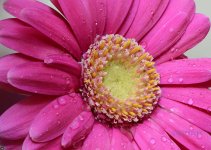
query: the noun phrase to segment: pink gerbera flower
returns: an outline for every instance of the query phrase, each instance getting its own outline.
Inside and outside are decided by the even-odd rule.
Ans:
[[[210,96],[211,92],[208,88],[211,80],[211,58],[193,59],[188,59],[182,54],[200,42],[207,34],[210,28],[210,21],[205,15],[195,13],[195,5],[193,0],[56,0],[51,1],[56,6],[60,13],[45,5],[35,0],[7,0],[3,7],[16,18],[12,18],[0,21],[0,43],[18,52],[0,58],[0,84],[4,89],[11,90],[24,95],[24,99],[15,104],[3,113],[0,118],[0,138],[5,149],[12,150],[59,150],[63,149],[102,150],[124,150],[154,149],[158,150],[179,149],[189,149],[193,150],[204,149],[211,150],[211,119],[210,115],[211,107]]]

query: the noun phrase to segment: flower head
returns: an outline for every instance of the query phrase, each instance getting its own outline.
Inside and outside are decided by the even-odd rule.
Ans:
[[[0,58],[0,87],[24,95],[24,98],[12,106],[0,116],[0,138],[5,149],[21,149],[26,150],[45,149],[50,150],[71,149],[94,150],[110,150],[167,149],[211,149],[211,121],[210,113],[211,107],[210,96],[211,62],[211,58],[191,59],[184,57],[183,53],[198,44],[207,34],[210,28],[210,21],[205,15],[195,13],[195,5],[193,0],[90,0],[51,0],[60,13],[49,7],[35,0],[6,0],[4,7],[9,13],[16,17],[0,21],[0,43],[18,52]]]

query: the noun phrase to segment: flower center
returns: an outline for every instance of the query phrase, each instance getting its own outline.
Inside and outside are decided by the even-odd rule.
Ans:
[[[133,39],[126,39],[119,35],[108,35],[101,37],[97,37],[94,44],[91,45],[88,51],[84,54],[82,62],[83,64],[83,85],[82,94],[92,109],[93,112],[98,120],[104,122],[108,122],[112,124],[126,124],[134,122],[140,122],[146,115],[150,114],[157,103],[160,95],[159,80],[159,75],[156,71],[154,66],[153,57],[148,53]]]

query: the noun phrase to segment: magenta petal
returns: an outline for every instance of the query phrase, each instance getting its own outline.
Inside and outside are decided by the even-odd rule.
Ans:
[[[28,63],[20,65],[11,69],[8,73],[7,77],[10,84],[17,88],[34,93],[36,93],[48,95],[61,95],[75,91],[79,86],[79,80],[76,76],[72,75],[69,74],[60,70],[52,68],[47,66],[42,63]]]
[[[77,75],[75,76],[80,76],[81,74],[81,69],[82,71],[81,65],[77,62],[69,55],[51,55],[47,56],[44,60],[45,64],[49,64],[47,65],[52,66],[69,73],[72,74]]]
[[[176,43],[185,31],[188,25],[195,13],[195,4],[193,0],[171,0],[166,10],[161,18],[158,22],[153,28],[144,38],[141,42],[141,43],[145,48],[148,51],[155,57],[156,57],[167,50],[174,44]],[[174,22],[172,21],[175,20]],[[176,24],[174,23],[177,22]]]
[[[161,84],[189,84],[200,83],[208,81],[211,79],[211,59],[207,58],[203,58],[201,59],[184,59],[167,62],[157,66],[156,67],[157,70],[160,75],[161,79]]]
[[[161,98],[159,102],[159,105],[164,108],[174,113],[188,121],[193,124],[208,132],[211,132],[211,119],[210,115],[207,114],[198,110],[183,104],[165,98]]]
[[[94,150],[98,149],[103,150],[110,150],[110,142],[109,133],[107,128],[101,124],[96,123],[93,128],[93,129],[89,135],[86,139],[82,147],[82,150]]]
[[[120,27],[127,16],[128,12],[129,12],[133,2],[133,0],[128,0],[130,1],[124,0],[107,0],[107,13],[106,24],[104,32],[106,34],[113,34],[117,32],[117,31]]]
[[[133,132],[133,133],[135,140],[138,144],[141,149],[151,149],[162,150],[167,149],[165,150],[172,149],[177,149],[179,150],[179,146],[178,148],[177,146],[162,129],[157,126],[154,122],[150,121],[146,121],[142,124],[139,124]]]
[[[58,98],[53,101],[42,110],[41,111],[36,117],[32,124],[29,132],[32,139],[37,142],[46,142],[51,140],[59,136],[64,133],[65,130],[72,121],[81,113],[84,108],[84,104],[80,95],[74,93],[69,95],[63,96]]]
[[[84,111],[85,112],[80,113],[70,124],[65,131],[62,138],[62,146],[64,146],[66,148],[70,147],[74,147],[74,145],[75,145],[87,136],[90,132],[93,126],[94,122],[94,118],[92,113]]]
[[[147,43],[145,48],[154,58],[158,56],[165,51],[171,46],[179,40],[185,31],[189,22],[189,17],[187,14],[187,13],[180,12],[171,17],[163,26],[159,26],[159,30],[158,28],[152,36],[148,39],[143,39],[142,43]],[[176,24],[174,23],[177,22]]]
[[[127,16],[124,21],[117,33],[121,35],[125,35],[130,28],[134,20],[138,10],[139,6],[140,0],[133,0],[133,3],[127,15]]]
[[[211,136],[207,133],[194,125],[177,116],[170,112],[160,108],[157,108],[155,112],[151,115],[152,119],[156,121],[161,127],[165,129],[166,132],[170,135],[176,140],[187,148],[190,149],[196,150],[201,149],[211,149]]]
[[[86,51],[91,43],[93,42],[96,35],[96,24],[94,16],[92,16],[93,8],[95,8],[92,6],[91,8],[91,1],[72,0],[58,0],[61,7],[65,15],[75,34],[83,51]],[[103,3],[102,5],[104,6],[105,4]]]
[[[189,25],[187,29],[181,39],[170,49],[166,52],[160,57],[158,59],[156,62],[158,63],[162,63],[171,59],[173,59],[181,55],[188,50],[192,48],[204,39],[208,33],[210,29],[210,22],[209,18],[201,14],[195,14],[195,16],[191,23]]]
[[[93,29],[93,33],[94,39],[96,35],[102,35],[105,28],[106,23],[107,9],[106,11],[107,6],[107,2],[109,1],[106,0],[90,0],[89,2],[88,0],[86,6],[89,6],[89,10],[91,13],[92,18],[96,21],[92,22],[94,23]]]
[[[53,5],[61,12],[62,12],[62,9],[58,1],[59,0],[50,0]]]
[[[112,128],[111,133],[111,145],[110,149],[117,150],[134,150],[132,142],[129,140],[127,136],[122,133],[121,133],[120,129]]]
[[[29,26],[27,26],[20,21],[16,19],[8,19],[0,21],[0,43],[5,46],[7,47],[15,50],[26,55],[39,59],[44,59],[46,56],[54,54],[63,54],[64,52],[57,44],[53,43],[53,42],[38,31]]]
[[[48,104],[50,100],[49,98],[45,98],[34,96],[36,97],[31,97],[24,99],[26,100],[21,101],[14,105],[1,115],[0,120],[0,138],[8,139],[10,140],[14,140],[21,139],[26,137],[29,131],[29,126],[30,128],[31,123],[40,110]]]
[[[32,141],[29,136],[27,136],[24,141],[23,143],[22,150],[63,150],[62,146],[61,145],[61,137],[59,137],[50,141],[46,142],[38,143]]]
[[[31,60],[27,57],[23,56],[25,55],[19,54],[11,54],[6,56],[0,57],[0,82],[7,83],[8,83],[7,78],[7,74],[8,72],[11,68],[16,66],[27,62],[31,62]]]
[[[140,0],[139,7],[137,13],[133,22],[127,34],[126,33],[126,37],[133,38],[134,38],[138,41],[149,31],[160,18],[165,10],[169,2],[169,0],[149,0],[151,1],[145,0]]]
[[[81,55],[81,51],[77,42],[75,39],[73,34],[71,33],[69,25],[67,24],[65,20],[59,17],[52,14],[39,9],[33,8],[26,8],[21,11],[21,19],[28,23],[41,32],[65,48],[69,51],[71,55],[78,59],[80,59]],[[54,22],[57,24],[52,24],[52,22]]]
[[[36,0],[6,0],[4,4],[4,9],[8,11],[9,13],[18,18],[20,17],[20,13],[22,9],[27,8],[37,8],[44,11],[55,14],[56,15],[57,15],[59,14],[48,6]]]
[[[201,108],[208,111],[209,112],[211,112],[211,100],[210,102],[211,96],[211,91],[205,88],[200,88],[182,87],[163,87],[162,90],[162,96],[169,99],[184,103],[190,105],[200,108]]]

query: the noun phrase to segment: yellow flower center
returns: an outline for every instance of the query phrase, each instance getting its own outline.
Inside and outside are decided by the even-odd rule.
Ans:
[[[126,39],[119,35],[107,35],[102,37],[97,37],[94,44],[91,45],[88,51],[84,54],[82,62],[83,64],[83,85],[82,94],[90,106],[93,112],[98,120],[104,122],[108,122],[112,124],[125,124],[137,122],[141,121],[143,117],[151,113],[156,104],[158,100],[160,95],[159,80],[159,75],[156,71],[154,66],[153,57],[148,53],[133,39]]]

